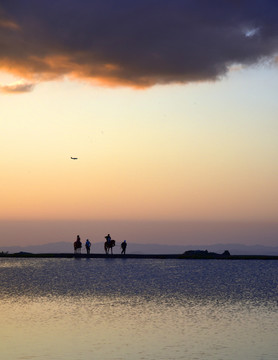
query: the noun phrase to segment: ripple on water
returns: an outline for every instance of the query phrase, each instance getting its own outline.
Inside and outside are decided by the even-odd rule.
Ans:
[[[91,358],[98,359],[212,359],[276,359],[278,355],[276,339],[278,319],[277,302],[277,261],[231,261],[203,260],[185,261],[181,260],[89,259],[0,259],[0,310],[2,315],[0,322],[0,337],[6,341],[0,347],[2,360],[36,357],[40,359],[50,358],[69,359]]]

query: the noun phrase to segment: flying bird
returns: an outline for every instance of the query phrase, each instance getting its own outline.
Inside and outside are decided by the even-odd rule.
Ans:
[[[72,160],[77,160],[79,158],[75,157],[71,157]]]

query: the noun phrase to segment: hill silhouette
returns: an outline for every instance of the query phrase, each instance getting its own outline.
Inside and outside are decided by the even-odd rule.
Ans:
[[[132,254],[182,254],[186,251],[193,250],[208,250],[209,252],[222,253],[227,249],[233,255],[278,255],[278,246],[276,247],[259,245],[245,245],[237,243],[225,244],[201,245],[171,245],[153,244],[155,243],[148,244],[132,243],[128,242],[127,253]],[[12,253],[22,252],[39,253],[73,253],[73,243],[69,242],[54,242],[40,245],[18,246],[9,246],[1,247],[0,251]],[[104,253],[103,242],[92,243],[91,253]],[[120,242],[117,242],[115,249],[115,254],[120,253]],[[84,243],[82,251],[85,253]]]

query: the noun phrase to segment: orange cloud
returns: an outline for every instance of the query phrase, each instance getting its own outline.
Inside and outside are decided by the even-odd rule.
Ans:
[[[31,80],[38,82],[52,80],[66,75],[70,78],[84,80],[89,83],[96,85],[113,87],[122,86],[127,86],[137,88],[143,88],[151,86],[156,83],[156,79],[145,78],[143,77],[138,81],[122,77],[118,74],[123,70],[119,65],[110,63],[108,64],[95,63],[89,64],[80,64],[77,60],[70,56],[62,55],[54,55],[41,58],[37,56],[30,56],[28,61],[18,63],[14,61],[9,61],[9,59],[3,59],[0,63],[0,70]],[[80,58],[81,54],[78,54],[78,58]]]

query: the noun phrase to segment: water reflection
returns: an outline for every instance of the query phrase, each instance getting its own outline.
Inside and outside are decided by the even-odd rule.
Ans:
[[[191,359],[276,359],[278,355],[276,341],[278,313],[277,303],[278,285],[276,262],[251,261],[210,261],[148,260],[94,259],[77,261],[71,259],[1,259],[0,264],[1,287],[0,292],[1,304],[0,336],[3,341],[0,346],[2,360],[35,358],[40,359]]]

